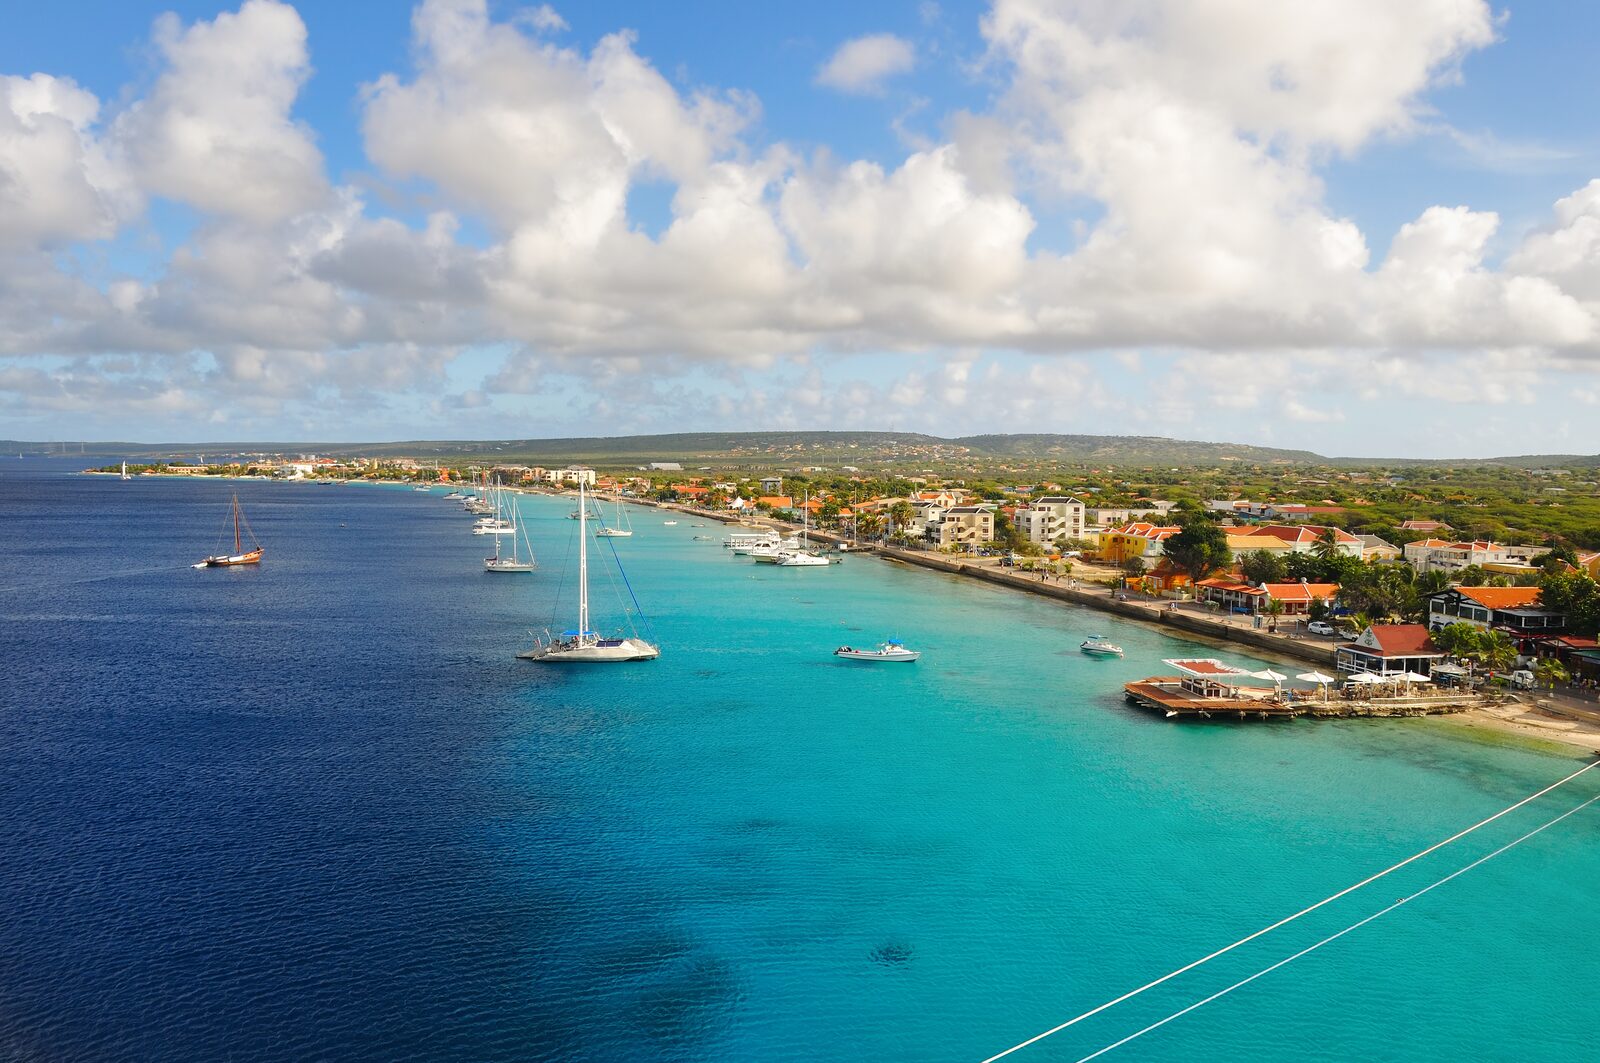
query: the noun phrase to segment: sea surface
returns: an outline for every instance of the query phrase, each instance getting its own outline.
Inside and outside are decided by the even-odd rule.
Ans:
[[[1124,705],[1119,684],[1162,671],[1161,658],[1211,651],[1111,617],[864,557],[825,569],[780,570],[729,557],[720,527],[633,507],[633,539],[594,543],[596,622],[611,627],[628,592],[603,561],[615,547],[664,654],[649,664],[563,668],[515,660],[531,631],[572,626],[575,523],[568,499],[522,499],[541,569],[530,577],[484,574],[485,544],[456,505],[408,488],[86,477],[71,462],[5,459],[0,474],[0,1060],[981,1060],[1389,866],[1582,766],[1580,758],[1463,737],[1459,727],[1424,721],[1170,723]],[[1600,932],[1598,804],[1384,917],[1113,1052],[1137,1060],[1558,1060],[1594,1058]],[[1342,929],[1600,793],[1600,769],[1386,879],[1009,1059],[1076,1060]],[[216,546],[234,490],[268,553],[258,569],[193,570]],[[830,650],[894,636],[926,654],[915,666],[837,662]],[[1075,646],[1097,632],[1126,646],[1126,660],[1089,660]]]

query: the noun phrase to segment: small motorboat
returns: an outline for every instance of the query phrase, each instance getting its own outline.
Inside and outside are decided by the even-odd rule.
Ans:
[[[1111,642],[1104,635],[1093,635],[1083,641],[1080,646],[1080,650],[1087,655],[1103,657],[1124,657],[1123,648]]]
[[[891,640],[873,649],[862,649],[844,645],[834,651],[834,656],[849,660],[889,663],[889,662],[910,663],[917,661],[921,652],[908,649],[897,640]]]
[[[667,520],[662,522],[664,526],[676,526],[678,522],[675,520]]]

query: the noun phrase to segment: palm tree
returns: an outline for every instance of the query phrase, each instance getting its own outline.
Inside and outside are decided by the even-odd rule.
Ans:
[[[1276,598],[1269,598],[1262,610],[1270,617],[1269,630],[1276,632],[1278,618],[1284,614],[1284,604]]]
[[[1547,688],[1552,690],[1557,683],[1563,683],[1569,681],[1571,677],[1566,667],[1559,661],[1554,658],[1546,657],[1538,660],[1533,669],[1536,680]]]
[[[1495,671],[1505,671],[1516,661],[1517,649],[1512,639],[1502,631],[1490,630],[1483,635],[1479,653],[1484,664]]]
[[[1326,527],[1321,532],[1312,546],[1311,553],[1321,562],[1326,563],[1330,562],[1339,555],[1339,544],[1336,532],[1332,527]]]

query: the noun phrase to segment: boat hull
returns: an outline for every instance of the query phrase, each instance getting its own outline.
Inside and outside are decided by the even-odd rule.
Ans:
[[[915,663],[920,657],[920,651],[904,651],[896,653],[884,653],[876,651],[862,651],[841,649],[835,651],[834,655],[845,660],[859,661],[873,663]]]
[[[220,555],[206,558],[200,565],[204,567],[230,567],[257,564],[261,562],[264,554],[264,550],[255,550],[246,553],[234,555]]]
[[[579,645],[571,643],[559,642],[518,653],[518,658],[543,663],[619,663],[655,659],[660,653],[658,648],[641,640],[626,638]]]
[[[632,537],[633,531],[612,529],[602,529],[595,533],[596,537],[613,538],[623,538]]]
[[[1080,646],[1080,650],[1083,654],[1096,657],[1115,657],[1119,658],[1123,657],[1123,651],[1120,649],[1111,649],[1095,647]]]
[[[485,561],[485,571],[495,573],[528,573],[535,570],[535,564],[527,562],[498,562],[491,559]]]

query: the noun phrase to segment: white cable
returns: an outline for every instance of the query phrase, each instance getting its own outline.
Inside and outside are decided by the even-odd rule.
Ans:
[[[1270,925],[1188,964],[985,1059],[981,1063],[992,1063],[1158,986],[1317,910],[1398,870],[1468,835],[1562,786],[1588,771],[1600,765],[1599,759],[1583,768],[1479,822],[1367,878]]]
[[[1452,873],[1345,928],[1257,972],[1142,1029],[1079,1059],[1076,1063],[1086,1063],[1230,993],[1316,950],[1377,919],[1488,861],[1600,800],[1599,794]]]

